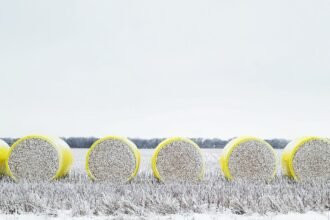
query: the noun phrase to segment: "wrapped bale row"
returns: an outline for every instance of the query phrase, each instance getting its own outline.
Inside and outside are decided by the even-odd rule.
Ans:
[[[220,159],[220,166],[225,176],[229,179],[247,179],[251,180],[258,179],[269,180],[276,176],[276,154],[270,145],[264,141],[253,137],[239,137],[229,142],[224,149]],[[314,137],[303,137],[292,141],[287,145],[283,151],[281,159],[283,173],[297,181],[300,180],[330,179],[330,143],[329,139]]]
[[[276,154],[270,145],[264,141],[253,137],[239,137],[229,142],[224,149],[220,158],[220,165],[225,177],[229,179],[247,179],[252,180],[256,179],[269,180],[276,176]],[[297,181],[302,180],[330,179],[330,143],[329,139],[314,137],[303,137],[292,141],[287,145],[283,151],[281,159],[283,173]]]
[[[73,158],[70,147],[62,140],[55,137],[36,135],[31,135],[20,139],[13,144],[11,148],[4,141],[0,140],[0,174],[10,175],[14,180],[53,180],[67,175],[71,166]],[[108,136],[95,142],[88,151],[86,158],[86,171],[89,177],[93,180],[106,181],[114,183],[126,183],[136,176],[140,165],[140,153],[135,144],[127,139],[122,137]],[[240,137],[234,139],[227,144],[222,153],[219,160],[221,169],[227,179],[269,180],[275,177],[277,168],[277,156],[273,149],[266,141],[253,137]],[[168,139],[160,143],[154,151],[151,160],[153,174],[159,180],[165,182],[181,181],[190,182],[201,180],[204,175],[205,166],[203,156],[197,144],[188,139],[177,137]],[[290,142],[283,151],[281,162],[284,174],[297,180],[321,178],[330,179],[330,140],[316,137],[303,137]]]

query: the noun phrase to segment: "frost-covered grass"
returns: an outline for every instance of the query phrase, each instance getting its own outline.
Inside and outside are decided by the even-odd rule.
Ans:
[[[217,162],[220,150],[204,150],[206,161],[206,175],[204,180],[198,184],[180,183],[162,184],[155,180],[150,170],[149,163],[152,150],[142,150],[142,158],[141,171],[132,183],[121,185],[112,185],[105,183],[94,183],[89,180],[83,170],[85,151],[75,149],[76,159],[75,167],[69,177],[59,181],[48,183],[49,182],[32,183],[26,182],[14,183],[7,178],[0,179],[0,214],[20,214],[29,213],[56,216],[63,212],[73,216],[110,215],[121,216],[126,215],[143,217],[153,215],[193,213],[229,212],[239,214],[290,213],[288,212],[326,211],[330,210],[330,182],[320,182],[296,183],[284,177],[280,176],[270,183],[262,182],[255,183],[243,182],[229,182],[220,175],[220,169]]]

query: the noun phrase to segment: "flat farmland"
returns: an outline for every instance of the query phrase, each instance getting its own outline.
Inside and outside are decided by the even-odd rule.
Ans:
[[[130,183],[113,185],[106,182],[94,182],[89,180],[84,170],[87,149],[73,149],[75,161],[70,175],[63,179],[52,182],[23,182],[15,183],[6,177],[0,178],[0,212],[10,219],[8,216],[24,216],[29,215],[36,216],[61,217],[65,212],[65,216],[83,218],[109,216],[120,219],[135,218],[160,218],[164,215],[185,216],[205,215],[211,219],[218,219],[211,217],[225,214],[247,216],[280,215],[290,213],[305,213],[310,211],[320,213],[330,211],[330,181],[295,182],[280,174],[280,169],[274,181],[268,182],[227,181],[221,174],[218,159],[222,149],[201,149],[204,155],[206,168],[205,178],[197,183],[160,183],[152,175],[150,161],[153,149],[141,149],[141,164],[139,174]],[[282,151],[277,150],[278,157]]]

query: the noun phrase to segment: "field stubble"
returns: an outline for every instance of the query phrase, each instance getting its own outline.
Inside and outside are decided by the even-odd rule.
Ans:
[[[328,211],[330,207],[330,181],[316,181],[297,183],[279,174],[272,182],[266,182],[228,181],[221,175],[218,160],[222,149],[203,149],[206,165],[206,174],[204,180],[196,184],[182,183],[159,183],[152,175],[150,164],[152,149],[142,149],[141,167],[137,176],[130,184],[114,185],[107,183],[99,183],[90,181],[84,172],[86,149],[74,149],[75,160],[73,169],[68,177],[54,182],[40,182],[36,183],[26,182],[15,183],[5,177],[0,180],[0,212],[4,214],[20,214],[29,213],[56,216],[62,212],[69,212],[71,216],[110,215],[120,216],[128,215],[145,217],[154,214],[160,215],[165,214],[200,213],[231,211],[236,214],[254,214],[279,213],[317,211]]]

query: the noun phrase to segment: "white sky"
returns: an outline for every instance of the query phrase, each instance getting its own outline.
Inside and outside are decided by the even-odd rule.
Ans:
[[[227,138],[240,135],[253,135],[265,138],[281,137],[290,138],[305,135],[330,136],[330,1],[288,0],[265,1],[261,0],[196,0],[89,1],[84,0],[30,1],[10,1],[0,0],[0,137],[15,137],[36,133],[64,136],[101,136],[109,134],[143,138],[177,136]]]

